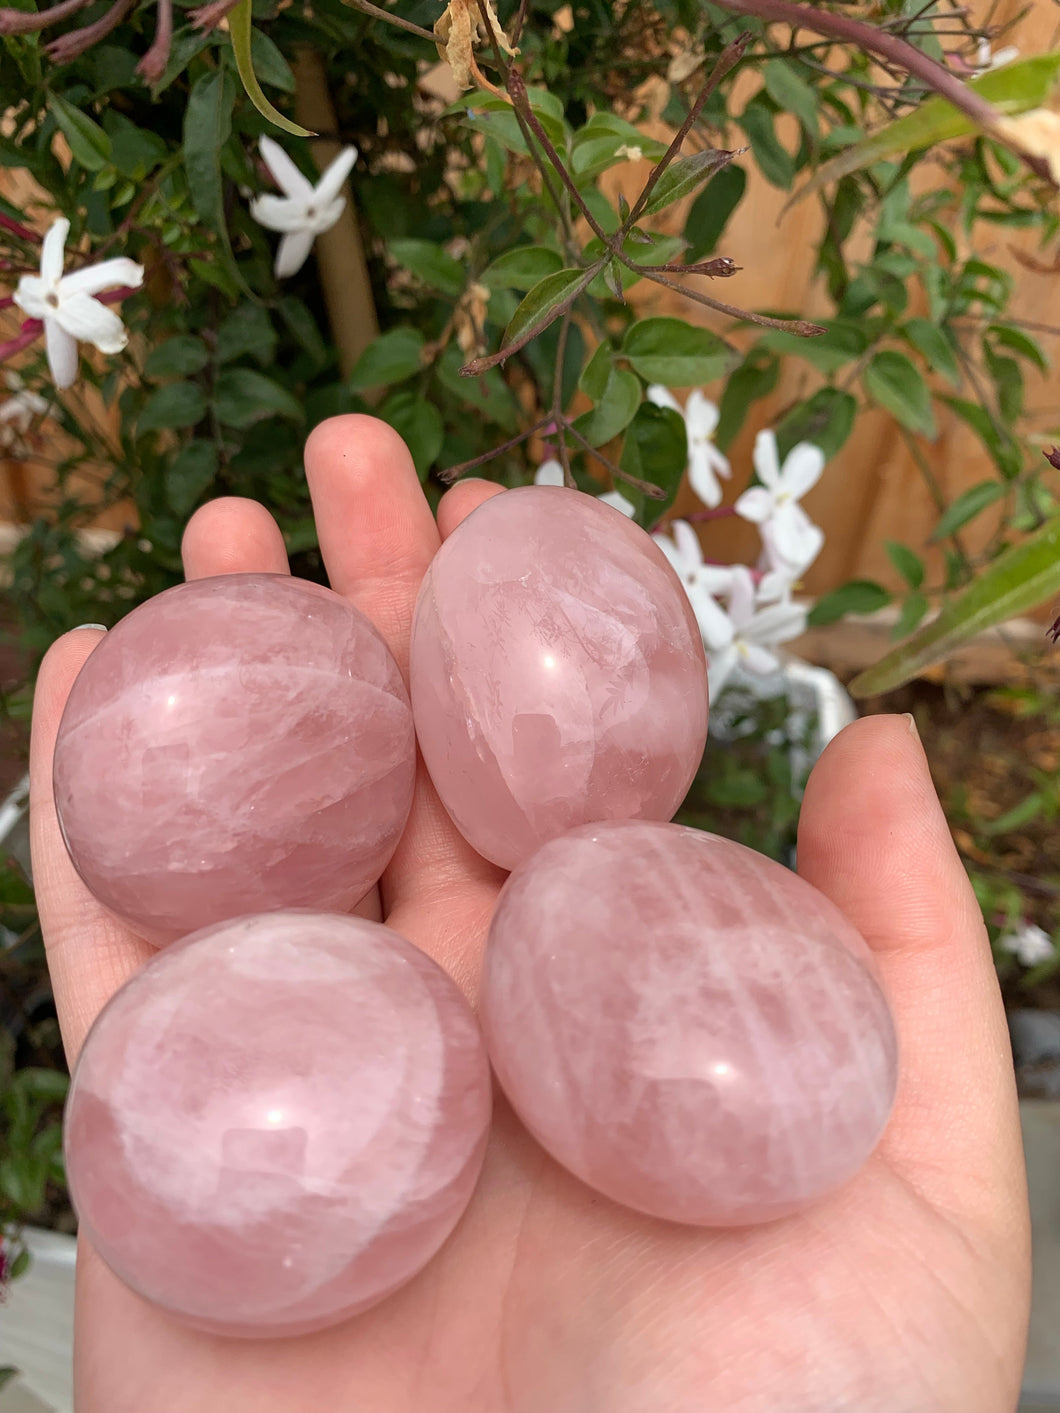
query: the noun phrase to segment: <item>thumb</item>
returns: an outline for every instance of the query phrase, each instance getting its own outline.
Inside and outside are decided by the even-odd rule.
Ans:
[[[895,1111],[880,1151],[935,1205],[952,1210],[956,1191],[966,1203],[994,1204],[1003,1193],[1018,1210],[1024,1177],[1014,1076],[1004,1010],[985,928],[972,888],[953,844],[911,717],[878,716],[860,719],[838,735],[815,766],[805,793],[798,838],[799,872],[838,906],[872,947],[896,1023],[900,1049],[900,1079]]]

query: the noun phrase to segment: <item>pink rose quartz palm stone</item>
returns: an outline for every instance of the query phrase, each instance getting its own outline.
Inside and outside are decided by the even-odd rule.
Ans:
[[[886,1124],[895,1094],[898,1049],[892,1021],[867,944],[827,898],[787,869],[734,842],[670,823],[612,822],[585,826],[549,843],[510,877],[501,894],[487,946],[482,1004],[483,1031],[498,1080],[523,1122],[553,1157],[590,1186],[619,1202],[657,1217],[708,1227],[761,1223],[793,1212],[847,1182],[869,1158]]]
[[[483,1161],[491,1108],[489,1066],[475,1017],[455,983],[429,958],[389,928],[357,918],[305,912],[281,912],[220,923],[162,951],[114,996],[94,1023],[75,1069],[65,1117],[65,1149],[72,1198],[83,1230],[112,1270],[129,1286],[188,1325],[230,1335],[288,1335],[326,1327],[374,1304],[418,1273],[442,1246],[468,1204]]]
[[[422,584],[414,621],[409,674],[418,741],[430,776],[455,825],[478,852],[505,868],[513,868],[547,840],[583,822],[615,818],[669,819],[678,808],[698,767],[707,735],[707,685],[704,650],[694,613],[679,580],[652,538],[612,507],[570,488],[531,486],[498,494],[476,509],[442,545]]]
[[[327,588],[279,574],[235,574],[193,581],[168,590],[134,610],[100,641],[73,684],[58,734],[54,760],[55,802],[71,861],[94,896],[114,914],[158,946],[235,915],[292,907],[349,911],[378,879],[395,849],[410,811],[415,771],[415,742],[410,703],[399,669],[378,631],[358,610]]]

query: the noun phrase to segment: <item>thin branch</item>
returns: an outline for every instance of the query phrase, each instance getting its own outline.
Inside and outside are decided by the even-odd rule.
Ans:
[[[751,312],[712,298],[668,278],[659,272],[632,265],[636,269],[655,282],[677,291],[686,297],[718,312],[726,314],[738,320],[750,322],[763,327],[772,328],[804,337],[815,337],[828,332],[824,327],[804,320],[781,320]]]
[[[937,512],[941,514],[946,510],[946,502],[933,471],[912,434],[899,423],[898,428],[907,449],[916,464]],[[953,546],[964,574],[970,578],[972,573],[971,559],[958,533],[954,531],[948,538]]]
[[[572,308],[568,308],[562,319],[558,338],[553,385],[552,419],[559,433],[558,447],[560,460],[563,467],[565,485],[569,488],[575,488],[566,441],[563,417],[562,395],[563,373],[567,340],[572,317]]]
[[[517,48],[524,24],[526,19],[529,6],[529,0],[520,0],[520,6],[513,25],[511,43],[513,48]]]
[[[135,0],[115,0],[110,8],[100,19],[89,25],[62,35],[47,45],[45,51],[55,64],[64,64],[72,61],[114,30],[133,7]]]
[[[900,37],[874,25],[815,6],[793,3],[789,0],[717,0],[720,7],[734,13],[810,30],[827,38],[850,44],[899,66],[924,82],[988,132],[996,132],[1001,115],[993,106],[938,62]]]
[[[530,427],[507,441],[476,457],[462,463],[446,468],[438,473],[439,479],[449,485],[467,471],[475,468],[501,455],[517,446],[545,426],[552,419],[546,414]]]
[[[627,226],[632,225],[643,210],[658,181],[680,151],[686,136],[697,120],[706,102],[716,89],[721,80],[739,61],[754,37],[750,32],[743,32],[723,50],[680,129],[675,136],[666,152],[650,173],[640,194],[627,220]]]
[[[38,12],[29,12],[8,8],[0,9],[0,35],[10,35],[37,32],[77,13],[88,6],[93,0],[63,0],[49,9]]]
[[[651,499],[661,500],[666,498],[666,492],[661,488],[634,476],[619,466],[586,439],[570,421],[564,419],[565,428],[587,453],[597,458],[613,477],[629,483]]]
[[[600,259],[587,269],[565,298],[554,306],[549,312],[550,316],[547,321],[532,322],[516,340],[500,349],[497,353],[472,360],[459,370],[461,376],[472,377],[477,376],[502,363],[521,349],[559,317],[565,313],[607,263],[607,259]]]
[[[433,32],[424,29],[372,3],[368,0],[343,0],[343,3],[364,13],[374,18],[380,19],[405,30],[436,45],[437,39]]]

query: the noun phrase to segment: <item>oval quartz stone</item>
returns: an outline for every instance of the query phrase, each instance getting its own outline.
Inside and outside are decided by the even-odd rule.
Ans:
[[[830,901],[794,873],[734,842],[669,823],[617,822],[582,827],[546,845],[505,883],[492,924],[486,954],[482,1014],[487,1044],[498,1079],[523,1122],[553,1157],[590,1186],[621,1203],[658,1217],[691,1224],[731,1226],[762,1222],[793,1212],[848,1181],[869,1158],[886,1124],[896,1091],[897,1053],[894,1027],[866,944]]]
[[[421,585],[411,643],[411,692],[418,740],[430,776],[455,825],[479,853],[510,870],[547,840],[583,822],[617,818],[669,819],[679,806],[699,765],[707,735],[707,679],[701,635],[683,587],[650,535],[595,497],[559,487],[533,486],[498,494],[476,509],[443,544]]]
[[[54,792],[59,821],[72,862],[91,892],[110,911],[158,946],[231,916],[294,907],[349,911],[378,879],[396,847],[410,810],[415,770],[415,742],[410,703],[399,669],[378,631],[358,610],[327,588],[279,574],[235,574],[192,581],[164,592],[134,610],[100,641],[75,680],[59,729],[54,758]]]
[[[482,1163],[491,1109],[489,1067],[477,1022],[461,992],[439,966],[391,929],[357,918],[290,912],[238,919],[203,931],[159,953],[112,998],[92,1027],[74,1072],[65,1121],[65,1151],[72,1197],[82,1228],[114,1273],[139,1293],[195,1327],[233,1335],[283,1335],[324,1328],[380,1300],[421,1270],[446,1240],[469,1201]]]

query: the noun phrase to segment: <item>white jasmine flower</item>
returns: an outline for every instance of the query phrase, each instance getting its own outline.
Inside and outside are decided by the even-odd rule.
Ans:
[[[275,274],[278,279],[293,276],[303,265],[317,236],[332,228],[339,219],[347,200],[340,192],[358,156],[356,146],[346,146],[328,166],[315,186],[303,174],[280,145],[268,136],[260,138],[260,152],[282,194],[265,193],[253,199],[250,208],[252,218],[265,228],[283,233],[275,259]]]
[[[711,441],[720,416],[717,406],[706,398],[700,390],[693,390],[689,395],[684,410],[670,391],[661,385],[650,385],[647,391],[648,399],[657,406],[669,408],[679,413],[685,421],[688,443],[688,469],[689,481],[695,494],[709,508],[715,508],[722,502],[722,492],[717,477],[727,478],[732,474],[729,460]]]
[[[542,463],[535,472],[534,485],[565,486],[563,467],[557,459],[549,459]],[[611,506],[631,519],[635,513],[635,506],[619,491],[613,490],[599,495],[596,499]]]
[[[767,566],[793,579],[802,573],[816,557],[824,541],[824,534],[809,518],[798,502],[818,481],[824,469],[825,457],[821,449],[808,443],[800,443],[791,450],[781,468],[775,434],[770,430],[762,430],[757,435],[753,456],[755,470],[762,484],[745,491],[735,503],[736,513],[760,526]]]
[[[714,597],[714,593],[727,591],[731,582],[732,568],[705,564],[698,536],[688,522],[678,520],[671,525],[672,536],[656,531],[653,538],[676,572],[690,601],[705,644],[709,648],[722,647],[731,642],[733,630],[728,616]]]
[[[727,610],[732,635],[728,644],[712,650],[708,658],[708,675],[711,701],[716,700],[737,666],[752,675],[766,676],[780,669],[780,659],[773,649],[779,644],[799,635],[805,630],[807,613],[805,608],[789,601],[758,607],[752,573],[744,566],[732,566]]]
[[[994,53],[989,39],[982,37],[978,40],[976,61],[972,68],[973,73],[977,75],[999,68],[1013,61],[1019,57],[1019,49],[1015,46],[1007,46]]]
[[[3,379],[13,395],[0,403],[0,447],[10,447],[28,432],[35,418],[48,414],[49,405],[46,400],[24,386],[22,379],[17,373],[8,372]]]
[[[116,354],[125,348],[129,337],[119,314],[94,297],[109,289],[125,286],[138,288],[143,282],[144,268],[127,257],[117,257],[64,275],[64,249],[70,222],[61,216],[52,225],[43,239],[39,276],[23,275],[12,298],[28,317],[43,320],[48,363],[57,388],[69,388],[77,378],[79,341],[90,343],[105,354]]]
[[[1051,959],[1055,953],[1055,948],[1051,938],[1041,927],[1035,924],[1025,922],[1012,931],[1004,934],[998,940],[999,947],[1015,955],[1021,964],[1026,967],[1032,967]]]

